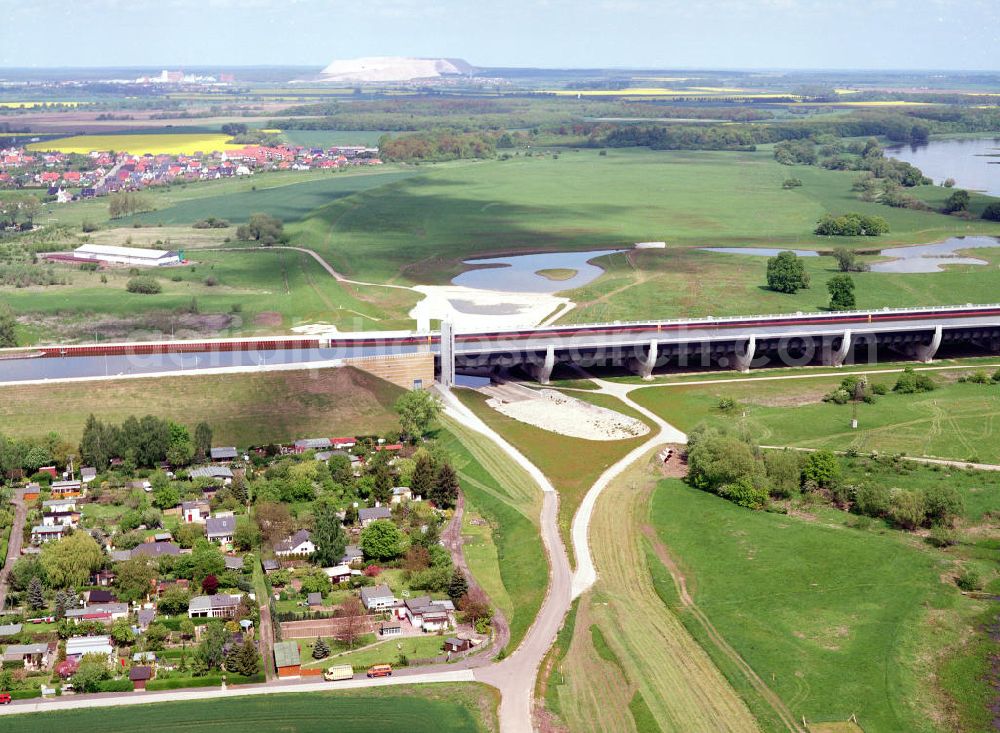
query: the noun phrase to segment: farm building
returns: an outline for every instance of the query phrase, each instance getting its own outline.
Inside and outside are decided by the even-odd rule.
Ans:
[[[274,652],[275,664],[279,678],[300,677],[300,667],[301,661],[299,647],[295,641],[282,641],[274,644]]]
[[[90,261],[109,265],[124,266],[155,267],[177,265],[182,261],[179,252],[131,247],[123,247],[93,244],[84,244],[74,250],[72,257],[77,261]]]

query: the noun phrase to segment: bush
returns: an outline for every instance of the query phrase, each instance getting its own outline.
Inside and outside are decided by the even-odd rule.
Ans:
[[[907,366],[897,380],[892,390],[901,394],[910,394],[928,392],[936,389],[936,384],[930,377],[925,374],[919,374],[914,371],[913,367]]]
[[[852,509],[855,513],[875,518],[883,518],[889,515],[892,504],[890,489],[880,484],[863,484],[855,488]]]
[[[954,530],[941,525],[938,525],[933,527],[927,539],[928,543],[935,547],[944,548],[956,544],[957,539]]]
[[[809,454],[803,467],[802,476],[805,481],[814,483],[818,486],[824,488],[831,488],[839,481],[841,470],[840,464],[837,458],[831,451],[821,450]]]
[[[218,279],[214,276],[209,275],[203,281],[204,285],[209,286],[207,287],[212,287],[218,284]]]
[[[927,519],[934,525],[952,526],[954,520],[964,512],[964,499],[954,486],[937,484],[925,490],[925,499]]]
[[[721,486],[718,490],[718,495],[731,501],[737,505],[752,509],[761,509],[766,506],[769,496],[767,491],[760,483],[754,481],[750,476],[743,476],[732,482]]]
[[[127,283],[126,288],[128,292],[142,294],[158,294],[162,292],[162,287],[157,280],[149,276],[137,276],[130,279]]]
[[[956,578],[955,583],[962,591],[971,592],[981,590],[982,586],[982,581],[977,571],[971,568],[965,568]]]
[[[923,524],[926,518],[925,502],[923,496],[918,492],[899,489],[894,489],[891,494],[890,509],[890,517],[895,524],[904,529],[912,530]]]
[[[866,215],[853,212],[836,217],[830,214],[824,215],[817,223],[814,233],[821,236],[878,236],[889,232],[889,224],[883,217]]]
[[[801,477],[801,458],[797,452],[788,450],[782,451],[770,451],[764,454],[765,468],[772,495],[782,498],[789,498],[799,493]]]
[[[129,692],[134,690],[134,685],[132,681],[128,679],[114,679],[110,680],[104,680],[97,684],[97,692]]]
[[[871,385],[871,390],[873,394],[878,395],[886,395],[890,389],[884,384],[880,383],[876,383]]]
[[[986,206],[982,214],[982,219],[993,221],[1000,221],[1000,202],[993,202]]]

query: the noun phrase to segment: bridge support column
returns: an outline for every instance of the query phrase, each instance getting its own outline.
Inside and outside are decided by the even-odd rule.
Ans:
[[[440,380],[441,385],[445,387],[450,387],[454,385],[455,379],[455,342],[453,324],[447,320],[441,321],[440,358],[441,367]]]
[[[658,343],[655,341],[651,341],[648,347],[646,357],[641,359],[637,357],[629,359],[629,368],[643,379],[648,380],[652,379],[652,373],[658,357]]]
[[[734,363],[737,370],[743,373],[748,373],[755,355],[756,347],[756,335],[751,335],[747,341],[745,348],[741,351],[740,347],[737,343],[734,353]]]
[[[549,345],[546,350],[546,354],[543,362],[539,363],[533,363],[530,368],[531,372],[540,385],[548,385],[555,365],[555,351],[554,346]]]
[[[838,367],[842,367],[849,352],[851,347],[852,336],[850,330],[846,330],[841,338],[841,343],[839,347],[835,352],[832,348],[832,341],[828,344],[824,344],[823,363],[828,366]]]
[[[930,344],[925,345],[921,344],[916,345],[915,350],[915,355],[921,362],[928,363],[932,361],[939,348],[942,341],[942,326],[938,325],[935,329]]]

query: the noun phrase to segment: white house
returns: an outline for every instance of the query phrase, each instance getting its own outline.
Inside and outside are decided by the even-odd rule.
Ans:
[[[79,522],[80,514],[76,509],[76,504],[74,499],[71,498],[67,499],[56,499],[43,502],[43,506],[42,525],[50,527],[61,525],[67,527],[75,528]]]
[[[372,508],[361,508],[358,513],[359,519],[362,527],[366,527],[376,520],[386,520],[391,519],[392,515],[389,507],[380,506]]]
[[[32,528],[31,538],[31,542],[36,545],[55,540],[61,539],[65,534],[67,527],[62,524],[57,524],[47,525],[43,524]]]
[[[182,502],[182,515],[184,523],[204,523],[210,512],[210,506],[208,502],[204,500]]]
[[[188,612],[190,618],[230,618],[234,617],[241,600],[241,595],[218,594],[213,596],[196,596],[190,600]]]
[[[412,625],[426,632],[436,632],[454,627],[454,606],[452,602],[444,600],[440,601],[431,600],[429,596],[423,596],[405,600],[404,606],[406,615]]]
[[[106,635],[100,636],[84,636],[70,637],[66,642],[66,657],[79,659],[86,654],[104,654],[108,657],[109,663],[113,661],[115,652],[110,637]]]
[[[296,533],[275,545],[275,554],[281,556],[306,555],[311,555],[315,552],[316,548],[314,544],[311,540],[311,536],[308,530],[304,529],[300,529]]]
[[[401,486],[399,487],[394,487],[392,491],[391,504],[397,504],[410,501],[414,499],[411,489],[408,487]]]
[[[387,584],[381,584],[376,586],[371,586],[362,588],[360,594],[361,601],[366,610],[373,611],[383,611],[388,609],[395,605],[396,599]]]
[[[236,517],[231,513],[217,515],[206,519],[206,536],[209,540],[223,545],[227,545],[233,542],[236,526]]]
[[[333,584],[337,584],[349,581],[352,575],[352,571],[348,565],[342,565],[344,564],[331,567],[323,568],[323,570]]]

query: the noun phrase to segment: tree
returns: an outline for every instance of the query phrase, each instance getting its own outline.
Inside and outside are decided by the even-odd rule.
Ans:
[[[987,205],[984,209],[982,216],[983,219],[993,221],[1000,221],[1000,202],[994,202]]]
[[[94,571],[100,569],[104,561],[104,554],[100,546],[87,532],[78,531],[58,541],[46,543],[43,547],[41,557],[42,563],[50,582],[54,587],[63,588],[83,585]]]
[[[689,483],[699,489],[715,492],[723,485],[730,484],[743,477],[749,477],[756,480],[763,480],[763,469],[751,445],[732,435],[722,433],[712,428],[699,427],[695,429],[689,437],[688,462],[689,473],[688,478]]]
[[[386,520],[376,520],[363,529],[360,536],[360,546],[366,558],[378,560],[389,560],[401,556],[405,550],[404,542],[405,537],[392,521]]]
[[[238,519],[234,533],[233,543],[236,548],[243,551],[247,551],[252,549],[258,545],[261,539],[261,534],[258,528],[249,518],[244,516]]]
[[[112,639],[120,646],[124,646],[135,642],[135,636],[130,619],[125,617],[114,620],[112,625],[110,634]]]
[[[820,488],[831,488],[838,482],[841,474],[841,466],[836,456],[830,450],[820,450],[809,454],[803,467],[802,476],[804,481],[811,482]]]
[[[312,656],[316,660],[327,658],[330,654],[330,648],[329,646],[322,637],[317,637],[313,647]]]
[[[951,485],[935,484],[925,490],[924,495],[926,507],[926,515],[931,524],[951,527],[957,517],[961,516],[964,510],[964,501],[962,496],[955,487]]]
[[[338,564],[343,556],[347,543],[347,538],[335,506],[328,501],[320,500],[314,504],[312,539],[316,549],[312,557],[312,562],[322,567],[332,566]]]
[[[260,656],[252,640],[248,638],[238,647],[239,651],[237,658],[235,671],[239,674],[247,677],[251,677],[257,674],[260,670]]]
[[[472,589],[459,600],[458,606],[465,616],[465,620],[469,623],[475,624],[481,619],[491,619],[493,614],[492,609],[484,592],[479,588]]]
[[[429,497],[435,483],[437,471],[434,460],[428,451],[421,449],[416,453],[414,468],[410,482],[410,488],[414,496]]]
[[[5,348],[17,346],[16,327],[17,323],[12,310],[6,303],[0,303],[0,348]]]
[[[212,430],[209,424],[203,421],[198,423],[195,429],[194,444],[197,457],[201,460],[210,454],[212,443]]]
[[[176,488],[170,482],[158,487],[154,487],[153,496],[153,505],[162,510],[173,509],[180,501],[180,495]]]
[[[166,454],[167,461],[173,466],[185,466],[189,464],[195,455],[195,447],[187,427],[169,421],[169,441]]]
[[[400,426],[403,433],[415,439],[422,438],[427,432],[432,422],[441,411],[440,401],[428,390],[419,389],[409,391],[400,396],[394,405],[394,409],[399,417]]]
[[[456,603],[469,591],[468,583],[463,572],[458,568],[454,568],[447,592],[450,599]]]
[[[301,576],[301,592],[306,594],[311,593],[319,593],[326,594],[330,589],[330,579],[322,569],[318,568],[312,568],[307,571],[307,573]]]
[[[792,497],[799,492],[801,481],[801,461],[800,456],[797,452],[788,450],[769,451],[764,454],[765,469],[771,493],[776,496],[784,498]]]
[[[195,653],[195,671],[204,672],[221,669],[224,661],[224,646],[227,635],[222,620],[212,619],[202,628],[201,641]]]
[[[45,608],[46,604],[42,582],[36,575],[31,580],[28,587],[27,596],[27,600],[29,605],[32,610],[37,610]]]
[[[261,502],[255,507],[254,516],[257,523],[266,542],[272,546],[287,537],[292,525],[290,513],[286,505],[274,502]]]
[[[932,378],[925,374],[915,372],[912,366],[907,366],[899,376],[892,390],[901,394],[910,394],[928,392],[936,389],[936,384]]]
[[[225,560],[218,546],[206,539],[200,539],[195,544],[190,558],[191,564],[191,578],[199,583],[209,575],[217,576],[223,573],[225,569]]]
[[[837,262],[840,272],[863,272],[869,269],[868,265],[860,261],[856,252],[845,247],[840,247],[834,250],[833,255]]]
[[[179,627],[179,631],[183,638],[192,638],[195,634],[195,627],[193,621],[189,618],[185,618],[181,620]]]
[[[335,637],[342,643],[347,645],[349,649],[353,649],[354,644],[360,636],[366,632],[365,615],[365,610],[357,597],[351,596],[342,603],[339,610],[338,621],[335,631]]]
[[[115,570],[116,575],[114,582],[119,599],[124,602],[130,603],[143,601],[150,594],[154,580],[158,577],[157,569],[152,565],[147,557],[141,556],[134,556],[129,559],[116,565]]]
[[[213,574],[209,574],[203,578],[201,584],[202,590],[209,596],[215,595],[219,586],[218,578]]]
[[[832,277],[827,283],[827,288],[831,297],[829,309],[839,311],[852,309],[856,307],[856,300],[854,290],[854,282],[850,276],[846,274],[839,274]]]
[[[970,200],[970,195],[968,191],[959,189],[953,191],[946,201],[942,213],[949,214],[968,211]]]
[[[83,654],[76,672],[71,678],[75,691],[90,693],[99,691],[100,682],[110,678],[110,671],[108,667],[108,659],[106,655],[98,653]]]
[[[145,649],[148,651],[159,651],[163,649],[168,636],[168,632],[165,626],[160,623],[152,623],[146,630],[144,635]]]
[[[329,458],[328,467],[332,479],[335,483],[345,487],[350,486],[354,480],[354,476],[350,458],[346,455],[342,453],[336,453]]]
[[[14,564],[9,576],[9,580],[11,588],[16,591],[24,591],[28,589],[32,579],[38,577],[44,587],[47,583],[47,576],[44,568],[38,555],[25,555],[18,558]]]
[[[451,508],[455,506],[458,497],[459,487],[459,482],[457,474],[449,462],[443,462],[439,469],[435,478],[435,482],[429,497],[438,508]]]
[[[769,259],[767,265],[767,283],[769,288],[776,291],[790,294],[809,287],[809,276],[801,259],[794,252],[782,251],[775,257]]]
[[[284,233],[282,220],[263,213],[255,213],[250,216],[248,223],[238,226],[236,232],[237,239],[244,241],[257,241],[264,245],[271,245],[288,240]]]
[[[769,494],[762,482],[756,481],[751,476],[742,476],[719,487],[717,494],[740,506],[752,509],[762,509],[767,505]]]

